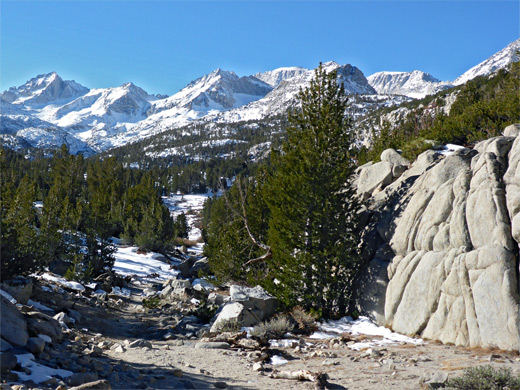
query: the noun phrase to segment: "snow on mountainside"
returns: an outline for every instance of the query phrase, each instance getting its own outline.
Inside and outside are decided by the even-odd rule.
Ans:
[[[194,81],[177,93],[168,98],[156,101],[149,110],[147,119],[143,121],[128,134],[132,137],[137,137],[141,134],[152,134],[172,128],[184,125],[191,121],[202,117],[210,113],[223,111],[243,106],[251,102],[262,98],[272,90],[271,86],[252,76],[239,77],[233,72],[218,69]]]
[[[474,78],[480,76],[489,75],[500,69],[504,68],[510,64],[519,61],[520,59],[517,53],[520,49],[520,37],[500,51],[474,67],[470,69],[459,77],[452,83],[455,85],[461,85]]]
[[[314,70],[306,70],[303,72],[297,71],[294,76],[280,82],[271,92],[261,99],[239,108],[219,113],[215,113],[204,118],[204,120],[222,122],[234,122],[246,120],[259,120],[268,116],[273,115],[282,114],[296,102],[296,96],[300,89],[306,88],[314,76]],[[351,94],[376,94],[376,91],[371,87],[361,71],[357,68],[351,65],[340,65],[334,62],[328,62],[322,65],[325,71],[329,72],[336,69],[338,73],[338,81],[344,84],[346,93]]]
[[[177,129],[181,137],[189,137],[196,133],[205,137],[214,130],[222,133],[222,126],[254,120],[257,124],[270,117],[283,115],[295,106],[298,90],[307,87],[315,72],[299,67],[284,67],[254,75],[239,77],[235,73],[218,69],[193,81],[179,92],[170,97],[150,95],[130,82],[116,88],[90,90],[73,81],[65,81],[54,72],[35,77],[20,87],[13,87],[0,94],[0,134],[4,145],[44,145],[46,147],[59,142],[65,136],[65,142],[80,152],[83,147],[86,152],[99,152],[129,143],[132,143],[169,130]],[[359,69],[351,65],[339,65],[333,61],[322,65],[327,72],[337,69],[339,82],[343,83],[347,93],[356,96],[353,116],[357,118],[382,105],[394,105],[403,99],[420,98],[457,85],[479,75],[494,72],[519,59],[514,50],[520,49],[520,39],[459,77],[454,83],[442,82],[423,72],[380,72],[366,78]],[[47,146],[43,140],[47,136],[51,139]]]
[[[46,110],[41,112],[42,117],[63,127],[82,128],[90,128],[94,122],[102,123],[106,126],[110,127],[118,123],[133,123],[144,119],[152,101],[157,99],[153,96],[149,95],[145,91],[131,83],[126,83],[119,87],[103,89],[96,89],[92,90],[87,94],[67,104],[56,109]]]
[[[422,98],[428,95],[434,94],[442,90],[448,89],[452,87],[450,83],[440,81],[429,74],[416,70],[411,72],[379,72],[372,75],[367,78],[370,85],[380,94],[402,95],[414,98]]]
[[[305,68],[297,67],[283,67],[274,70],[258,73],[253,76],[260,80],[261,80],[270,85],[274,88],[283,81],[303,74],[309,71]]]
[[[9,103],[31,105],[44,105],[61,101],[73,99],[87,93],[89,89],[80,85],[74,81],[65,81],[54,72],[37,76],[20,87],[12,87],[8,90],[0,94],[1,99]]]

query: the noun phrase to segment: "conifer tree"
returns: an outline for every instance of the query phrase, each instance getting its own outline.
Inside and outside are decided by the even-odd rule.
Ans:
[[[276,281],[273,287],[278,298],[287,306],[302,305],[305,309],[315,310],[325,316],[345,313],[351,296],[354,277],[359,265],[356,233],[358,205],[349,179],[353,171],[351,151],[352,138],[349,121],[345,114],[347,102],[343,86],[338,85],[336,72],[326,73],[320,64],[309,87],[298,94],[301,108],[289,117],[290,124],[281,152],[272,154],[274,169],[267,199],[271,213],[269,228],[269,242],[273,255],[268,262],[271,274]]]

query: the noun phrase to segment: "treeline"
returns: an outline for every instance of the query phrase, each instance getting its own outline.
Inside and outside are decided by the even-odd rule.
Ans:
[[[515,62],[507,69],[502,69],[492,76],[481,76],[469,81],[465,85],[458,87],[454,90],[444,91],[419,101],[402,105],[411,110],[405,118],[396,125],[391,127],[388,123],[382,125],[379,133],[373,135],[373,144],[370,150],[361,150],[360,161],[378,160],[382,151],[388,148],[401,149],[404,156],[412,160],[420,153],[436,144],[453,143],[463,145],[469,144],[498,135],[507,125],[520,122],[520,62]],[[447,116],[441,108],[447,96],[456,92],[456,99]]]
[[[68,277],[87,281],[110,268],[114,262],[111,237],[120,237],[125,243],[138,245],[141,249],[166,252],[174,242],[174,237],[185,235],[185,226],[172,220],[168,208],[162,203],[161,196],[164,190],[151,173],[125,168],[113,158],[85,160],[82,155],[69,155],[67,148],[63,146],[52,158],[46,158],[42,156],[27,160],[22,154],[5,149],[0,149],[0,156],[1,270],[1,278],[6,279],[12,276],[33,272],[51,264],[68,267]]]

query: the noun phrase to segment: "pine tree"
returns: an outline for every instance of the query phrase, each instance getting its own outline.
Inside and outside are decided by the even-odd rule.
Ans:
[[[174,235],[175,237],[184,238],[188,238],[189,234],[189,226],[187,220],[187,218],[184,212],[182,212],[175,218],[174,227]]]
[[[269,228],[269,242],[273,255],[268,263],[272,276],[276,281],[273,286],[279,299],[288,306],[301,305],[306,309],[315,310],[325,316],[345,313],[351,296],[353,283],[359,263],[356,234],[358,205],[349,179],[353,171],[351,146],[352,142],[349,120],[345,114],[347,103],[343,85],[338,86],[336,72],[326,73],[320,64],[309,87],[299,93],[300,109],[289,117],[290,124],[281,152],[271,154],[275,171],[269,186],[268,202],[271,213]]]

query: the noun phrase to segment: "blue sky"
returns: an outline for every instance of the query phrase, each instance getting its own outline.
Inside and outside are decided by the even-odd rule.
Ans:
[[[105,88],[131,81],[151,93],[173,94],[193,80],[217,68],[235,71],[240,76],[287,66],[317,67],[318,63],[332,60],[357,66],[367,76],[378,71],[408,71],[419,69],[443,80],[453,80],[468,69],[495,53],[520,36],[520,1],[420,1],[247,1],[123,1],[40,1],[0,0],[0,22],[0,90],[20,85],[38,74],[55,71],[66,79],[73,79],[90,88]]]

